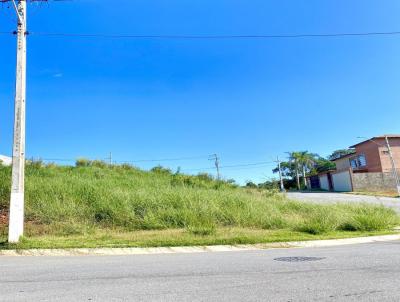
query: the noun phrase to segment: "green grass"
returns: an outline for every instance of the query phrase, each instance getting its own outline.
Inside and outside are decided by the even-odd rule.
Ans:
[[[324,239],[333,239],[392,234],[397,233],[392,231],[354,232],[337,231],[316,235],[288,230],[263,230],[239,228],[217,228],[213,234],[203,235],[194,234],[181,229],[129,232],[110,230],[98,230],[93,233],[84,235],[55,236],[49,235],[36,236],[29,238],[23,238],[19,244],[9,244],[4,240],[0,242],[0,249],[52,249],[57,248],[61,249],[66,248],[101,248],[152,247],[189,246],[224,245],[255,244],[297,241],[304,241]]]
[[[348,236],[389,231],[399,223],[399,218],[393,210],[381,206],[361,205],[319,205],[290,201],[276,192],[240,188],[226,182],[216,181],[206,175],[192,176],[173,174],[167,170],[158,168],[151,172],[142,171],[130,166],[109,166],[101,162],[90,162],[82,160],[77,167],[44,166],[40,163],[28,164],[26,172],[26,218],[25,245],[50,247],[60,242],[61,246],[83,246],[88,242],[103,244],[109,244],[101,238],[105,233],[118,247],[119,239],[127,246],[142,246],[238,243],[253,243],[268,240],[278,241],[282,238],[290,240],[290,234],[294,234],[294,240],[311,238],[327,238],[333,234]],[[10,192],[10,168],[0,166],[0,216],[7,212]],[[7,225],[0,219],[0,241],[6,239]],[[161,237],[153,241],[144,238],[155,232]],[[141,239],[137,239],[137,234],[148,234]],[[121,240],[118,233],[123,235]]]

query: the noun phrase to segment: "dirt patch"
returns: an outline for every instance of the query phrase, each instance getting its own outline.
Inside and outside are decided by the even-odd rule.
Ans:
[[[8,209],[4,209],[0,208],[0,226],[3,226],[8,225],[9,219],[9,213]]]

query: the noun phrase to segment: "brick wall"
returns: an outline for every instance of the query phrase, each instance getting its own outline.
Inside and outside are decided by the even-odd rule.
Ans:
[[[380,154],[378,145],[370,141],[368,141],[360,145],[356,146],[356,151],[357,155],[359,155],[364,154],[366,158],[367,164],[366,168],[368,169],[368,172],[382,172],[382,170]],[[381,143],[380,140],[379,143]]]
[[[386,147],[380,147],[379,150],[381,161],[382,168],[382,172],[388,172],[392,171],[392,166],[389,155],[388,155]],[[397,169],[400,169],[400,138],[389,138],[389,140],[396,165]],[[385,144],[384,140],[378,142]]]
[[[395,192],[397,191],[396,187],[396,183],[392,173],[386,173],[374,172],[372,173],[353,173],[352,176],[353,187],[353,191],[365,191],[374,192],[372,191],[381,192]]]
[[[366,158],[367,162],[367,166],[368,172],[390,172],[392,169],[392,165],[389,156],[387,152],[386,143],[384,138],[374,138],[374,142],[368,141],[356,146],[356,151],[357,155],[364,154]],[[388,138],[391,146],[397,169],[400,169],[400,138]]]

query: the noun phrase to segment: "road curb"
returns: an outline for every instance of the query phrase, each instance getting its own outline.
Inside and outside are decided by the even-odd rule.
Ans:
[[[249,251],[284,248],[298,248],[321,247],[328,247],[346,245],[400,240],[400,234],[351,238],[342,239],[320,240],[292,242],[282,242],[246,245],[226,245],[204,246],[174,247],[144,248],[85,248],[63,249],[38,249],[0,250],[0,256],[100,256],[113,255],[117,256],[128,255],[170,254],[185,253],[229,252],[242,251]]]

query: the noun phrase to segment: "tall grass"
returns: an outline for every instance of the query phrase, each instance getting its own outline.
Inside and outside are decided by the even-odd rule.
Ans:
[[[194,176],[175,174],[168,170],[159,168],[146,172],[127,165],[115,166],[80,160],[76,167],[67,167],[34,163],[27,165],[26,178],[26,209],[27,229],[29,234],[82,234],[95,229],[114,228],[128,231],[142,230],[185,229],[194,234],[203,235],[212,234],[219,227],[240,227],[260,229],[286,229],[316,234],[338,230],[355,231],[371,231],[388,229],[399,223],[399,219],[393,210],[379,206],[361,205],[318,205],[289,201],[283,196],[274,192],[240,188],[225,182],[217,181],[206,175]],[[0,167],[0,209],[8,209],[10,189],[10,167]],[[0,232],[5,232],[6,225],[0,225]]]

